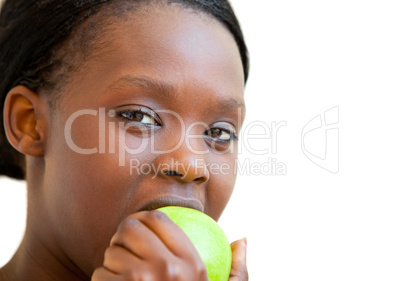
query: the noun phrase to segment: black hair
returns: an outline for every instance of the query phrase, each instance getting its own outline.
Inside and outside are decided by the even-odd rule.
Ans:
[[[0,15],[0,71],[1,75],[0,84],[0,124],[3,124],[3,113],[5,97],[12,88],[18,85],[23,85],[36,92],[48,90],[51,94],[50,101],[56,96],[55,88],[66,82],[69,72],[72,72],[77,65],[79,60],[73,60],[77,51],[90,52],[89,48],[91,39],[95,39],[99,33],[99,26],[85,27],[83,32],[86,40],[81,40],[80,45],[72,44],[73,49],[61,54],[64,46],[69,44],[71,34],[79,26],[106,5],[112,5],[117,12],[117,16],[127,10],[127,5],[135,6],[141,4],[145,4],[156,1],[138,0],[6,0],[1,8]],[[228,0],[162,0],[158,2],[181,4],[185,7],[199,11],[211,16],[219,21],[231,32],[238,46],[243,66],[245,82],[247,82],[249,70],[249,63],[248,52],[240,25]],[[10,145],[5,135],[4,126],[0,125],[0,175],[5,175],[17,179],[25,179],[25,157]],[[66,57],[69,53],[72,58]]]

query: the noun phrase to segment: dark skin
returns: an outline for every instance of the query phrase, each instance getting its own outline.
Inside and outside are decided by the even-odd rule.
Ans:
[[[150,9],[145,13],[133,13],[128,20],[116,20],[117,24],[102,35],[106,47],[95,52],[86,64],[73,74],[69,84],[64,87],[55,109],[50,108],[45,97],[22,86],[15,87],[8,94],[5,106],[5,126],[8,139],[15,148],[26,155],[28,194],[28,208],[27,229],[22,243],[13,259],[0,271],[0,280],[91,280],[95,281],[116,280],[207,280],[206,269],[194,247],[186,236],[166,215],[153,209],[167,204],[183,205],[201,210],[216,220],[220,217],[232,193],[236,177],[234,170],[238,144],[233,140],[227,141],[230,130],[239,132],[244,118],[244,77],[239,51],[231,34],[216,20],[194,11],[172,5]],[[99,111],[100,107],[117,114],[110,116],[106,114],[105,153],[81,154],[73,151],[66,141],[64,129],[71,114],[83,109]],[[99,141],[99,115],[86,114],[77,118],[72,125],[71,134],[74,144],[81,148],[101,148]],[[240,240],[232,243],[233,260],[230,281],[248,281],[246,265],[246,241]],[[118,146],[124,142],[131,150],[152,139],[155,149],[166,151],[159,154],[153,152],[149,141],[139,153],[124,152],[123,165],[118,165],[122,158]],[[140,175],[129,168],[131,159],[163,169]],[[187,128],[196,122],[202,122],[183,133],[177,118],[161,109],[177,112]],[[229,168],[222,173],[210,170],[210,163],[224,164]],[[195,136],[172,151],[167,151],[176,146],[183,134]],[[119,126],[119,122],[133,127],[125,131]],[[172,159],[183,165],[178,167],[170,165]],[[115,141],[116,153],[108,151]],[[140,107],[145,113],[134,113]]]

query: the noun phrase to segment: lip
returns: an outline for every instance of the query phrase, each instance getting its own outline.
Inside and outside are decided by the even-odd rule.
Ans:
[[[200,200],[193,198],[186,198],[179,196],[164,196],[152,200],[141,206],[140,211],[149,211],[168,206],[178,206],[190,208],[203,212],[204,212],[204,206]]]

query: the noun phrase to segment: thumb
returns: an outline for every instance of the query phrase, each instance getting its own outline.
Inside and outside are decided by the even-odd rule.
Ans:
[[[232,266],[229,281],[248,281],[248,274],[246,261],[247,245],[247,240],[248,239],[244,238],[243,239],[236,241],[231,244],[232,254]]]

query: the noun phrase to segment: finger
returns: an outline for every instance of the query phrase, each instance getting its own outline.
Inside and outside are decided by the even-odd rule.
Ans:
[[[110,271],[107,269],[103,267],[98,267],[94,272],[91,278],[91,281],[123,281],[123,276],[121,276],[115,273]]]
[[[231,244],[232,252],[232,266],[229,281],[247,281],[248,279],[248,275],[246,258],[247,252],[247,241],[245,238],[240,240],[236,241]]]
[[[127,249],[120,246],[113,245],[108,248],[105,252],[104,262],[103,266],[110,271],[121,274],[126,272],[131,271],[136,268],[140,268],[143,261],[138,257],[134,255]]]
[[[140,213],[138,213],[130,216],[123,220],[123,221],[119,226],[117,231],[111,240],[111,246],[115,245],[123,247],[130,251],[134,255],[142,259],[151,259],[157,255],[161,256],[168,256],[172,254],[168,250],[164,244],[155,233],[144,224],[139,217]]]
[[[167,215],[159,211],[155,210],[150,212],[143,212],[137,213],[139,220],[155,233],[172,253],[178,257],[184,259],[188,259],[192,260],[196,259],[201,261],[200,257],[197,250],[189,238]]]

